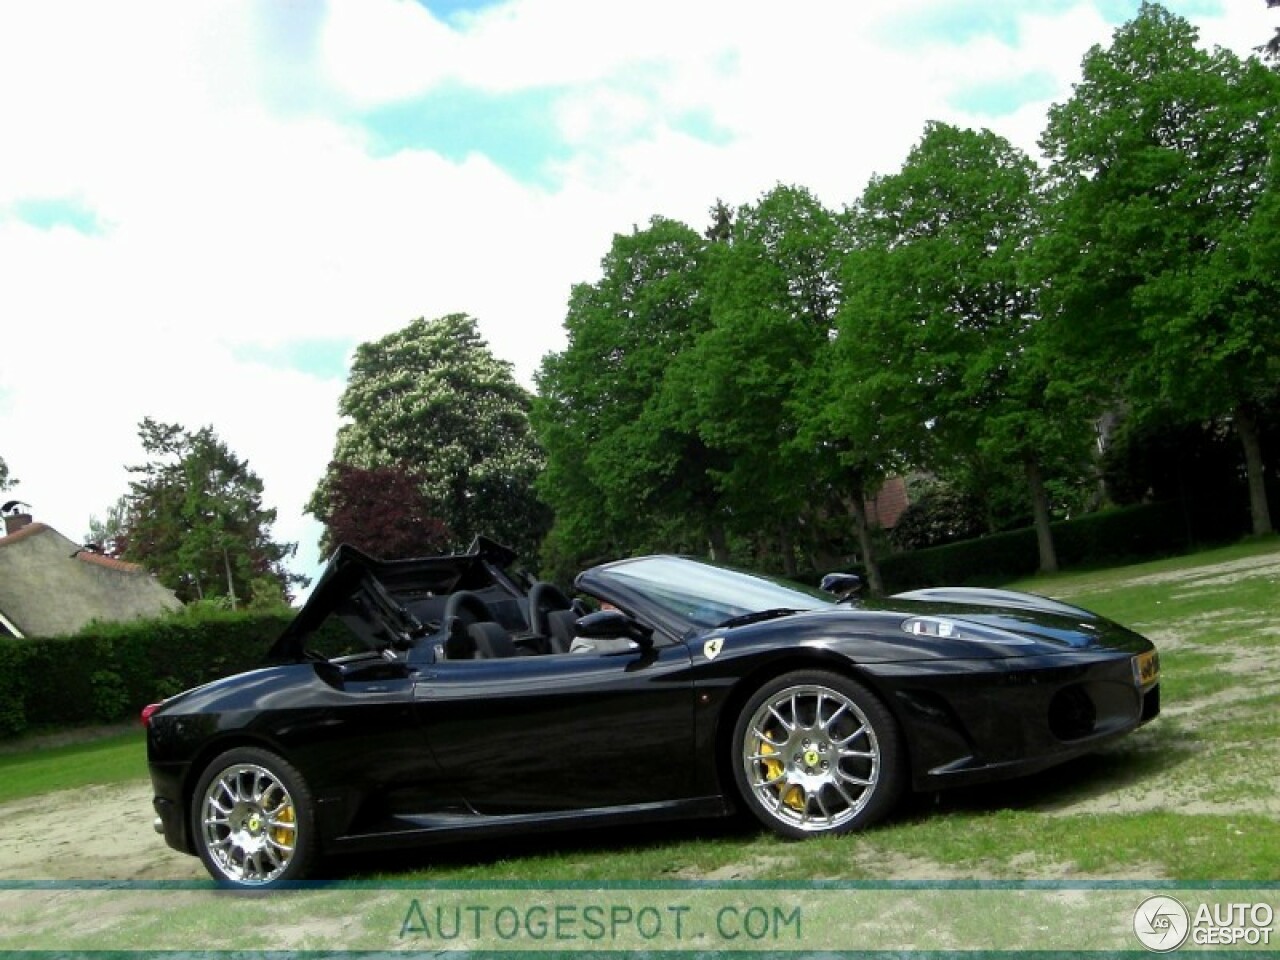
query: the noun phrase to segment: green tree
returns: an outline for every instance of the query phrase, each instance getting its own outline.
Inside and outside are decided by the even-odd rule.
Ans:
[[[1271,38],[1257,50],[1266,58],[1274,62],[1280,63],[1280,27],[1277,27]],[[1270,8],[1280,7],[1280,0],[1266,0],[1267,6]]]
[[[1037,272],[1047,279],[1043,299],[1059,355],[1084,359],[1098,397],[1139,410],[1163,405],[1183,419],[1230,419],[1243,449],[1255,533],[1273,529],[1264,484],[1265,466],[1257,425],[1258,411],[1277,379],[1280,350],[1280,266],[1274,243],[1280,75],[1253,58],[1243,61],[1227,50],[1201,50],[1195,28],[1158,5],[1144,4],[1136,18],[1117,30],[1109,47],[1089,50],[1071,100],[1052,108],[1041,145],[1051,161],[1055,204],[1037,255]]]
[[[222,598],[233,607],[243,603],[269,605],[288,600],[291,585],[307,583],[305,578],[287,571],[283,562],[295,552],[296,544],[277,544],[269,534],[277,512],[262,506],[263,481],[207,426],[193,432],[144,417],[138,432],[149,462],[128,469],[137,478],[130,482],[126,511],[120,529],[123,559],[144,565],[185,602]]]
[[[91,515],[88,530],[83,541],[109,557],[123,558],[127,541],[126,528],[130,510],[129,495],[122,495],[107,511],[104,517],[99,519],[97,515]]]
[[[906,462],[894,440],[914,422],[914,414],[906,409],[906,394],[881,392],[850,377],[867,356],[856,336],[841,330],[822,347],[800,381],[791,405],[799,424],[795,442],[815,466],[814,474],[805,489],[820,509],[852,517],[860,557],[872,592],[879,595],[885,591],[865,504],[890,473],[905,468]]]
[[[534,419],[549,459],[540,488],[555,511],[556,521],[546,551],[561,574],[588,558],[660,547],[693,547],[710,542],[715,556],[725,553],[724,520],[711,472],[718,462],[697,431],[672,419],[666,400],[670,367],[708,325],[709,312],[705,290],[705,251],[702,237],[684,224],[656,216],[645,229],[615,236],[598,281],[573,287],[565,322],[568,344],[563,351],[546,356],[537,377],[539,390]]]
[[[9,468],[3,457],[0,457],[0,490],[7,489],[13,482],[10,477]]]
[[[1041,570],[1057,569],[1045,472],[1063,469],[1063,453],[1082,458],[1088,442],[1071,385],[1055,378],[1052,357],[1039,345],[1034,288],[1024,276],[1025,251],[1036,224],[1036,167],[1030,159],[996,134],[931,123],[899,173],[872,178],[853,214],[856,245],[845,270],[846,300],[839,319],[840,405],[852,423],[856,409],[880,409],[879,421],[849,440],[866,444],[868,430],[902,459],[947,478],[975,473],[982,459],[1020,463],[1038,535]]]
[[[713,226],[705,280],[711,322],[673,363],[669,376],[665,412],[682,431],[695,431],[723,463],[713,476],[732,526],[742,536],[757,537],[760,531],[774,531],[786,572],[796,573],[794,534],[802,519],[810,525],[817,506],[812,497],[818,458],[811,447],[796,442],[800,423],[792,402],[817,353],[827,342],[837,306],[841,238],[836,218],[805,188],[781,185],[727,217],[722,204],[713,209]]]
[[[477,534],[491,537],[532,558],[549,524],[548,511],[538,498],[533,484],[544,465],[544,455],[529,425],[530,395],[515,379],[510,364],[495,357],[479,333],[475,319],[461,313],[432,320],[420,319],[379,340],[359,345],[338,411],[348,420],[337,431],[333,462],[365,469],[400,465],[418,476],[430,515],[446,524],[454,548],[464,548]],[[308,504],[308,511],[322,520],[335,512],[333,468],[321,480]]]

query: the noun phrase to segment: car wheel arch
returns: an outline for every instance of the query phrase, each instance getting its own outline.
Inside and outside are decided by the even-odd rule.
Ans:
[[[762,664],[736,682],[719,710],[714,740],[715,765],[720,795],[740,807],[732,766],[732,738],[739,714],[753,695],[770,682],[783,675],[799,671],[822,670],[842,675],[864,687],[884,705],[903,732],[898,743],[907,769],[911,770],[911,754],[898,706],[892,697],[865,671],[860,669],[857,663],[826,650],[799,648]]]

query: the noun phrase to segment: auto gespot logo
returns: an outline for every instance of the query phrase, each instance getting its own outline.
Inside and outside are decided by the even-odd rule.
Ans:
[[[1162,953],[1176,950],[1189,939],[1194,945],[1270,946],[1273,931],[1274,909],[1269,903],[1200,903],[1193,915],[1176,897],[1157,895],[1145,899],[1134,912],[1133,931],[1145,949]]]

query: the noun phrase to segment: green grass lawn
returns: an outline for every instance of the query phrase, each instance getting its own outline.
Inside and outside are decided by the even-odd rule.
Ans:
[[[1163,716],[1102,752],[1027,779],[907,799],[892,820],[864,834],[794,843],[782,841],[743,821],[719,821],[531,836],[495,843],[470,843],[333,865],[343,875],[408,882],[471,881],[622,881],[679,879],[836,880],[996,878],[1238,880],[1275,881],[1280,860],[1280,657],[1280,539],[1271,538],[1185,557],[1107,570],[1036,578],[1011,585],[1095,609],[1149,635],[1161,649]],[[92,743],[0,757],[0,801],[57,789],[145,777],[141,731]]]
[[[98,784],[110,784],[147,778],[145,737],[142,728],[132,731],[85,742],[0,755],[0,803],[56,791]]]

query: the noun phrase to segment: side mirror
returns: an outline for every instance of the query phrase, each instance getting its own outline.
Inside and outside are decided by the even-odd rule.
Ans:
[[[613,610],[603,610],[583,616],[575,622],[574,635],[585,637],[612,638],[632,640],[644,651],[653,647],[652,630],[619,611]]]
[[[852,598],[861,592],[863,588],[863,582],[860,576],[846,573],[829,573],[823,576],[820,585],[821,590],[833,594],[840,600]]]

